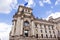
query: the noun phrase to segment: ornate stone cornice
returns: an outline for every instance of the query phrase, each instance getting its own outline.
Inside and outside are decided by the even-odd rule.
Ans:
[[[31,8],[20,5],[19,8],[21,7],[27,9],[34,10],[32,9]]]

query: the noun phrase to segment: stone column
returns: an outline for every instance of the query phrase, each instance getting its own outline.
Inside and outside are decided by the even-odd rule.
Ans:
[[[21,23],[20,30],[20,35],[23,35],[23,19],[21,19]]]
[[[21,31],[21,28],[20,30],[21,27],[20,28],[21,25],[21,18],[19,16],[17,19],[16,27],[16,31],[15,35],[19,36]]]
[[[40,39],[41,34],[40,36],[40,25],[39,24],[37,25],[38,29],[38,36]]]
[[[42,24],[42,29],[44,29],[44,24]]]
[[[55,23],[54,25],[54,29],[56,37],[58,37],[58,28],[56,27],[58,27]]]
[[[48,25],[46,25],[46,28],[48,37],[50,37],[50,35]]]
[[[13,21],[11,33],[12,37],[13,36],[15,32],[14,33],[15,29],[14,31],[15,27],[15,21]]]
[[[44,34],[44,25],[42,23],[42,30]]]
[[[35,26],[33,21],[32,20],[31,27],[31,33],[32,35],[30,36],[35,36],[34,31],[34,26]]]

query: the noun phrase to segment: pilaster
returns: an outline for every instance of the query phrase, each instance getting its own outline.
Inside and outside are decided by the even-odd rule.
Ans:
[[[39,39],[41,37],[40,33],[41,35],[40,30],[40,25],[39,24],[37,25],[38,29],[38,35]]]
[[[32,35],[30,36],[35,36],[35,33],[34,35],[35,32],[34,31],[35,27],[34,22],[33,20],[31,23],[31,33]]]
[[[16,21],[13,21],[12,29],[11,34],[13,36],[15,32],[15,25]]]
[[[19,16],[17,19],[16,29],[16,33],[14,34],[19,36],[21,31],[20,32],[21,28],[20,30],[21,26],[20,28],[21,22],[21,18]]]
[[[21,23],[20,30],[20,35],[24,34],[23,33],[23,19],[21,19]]]

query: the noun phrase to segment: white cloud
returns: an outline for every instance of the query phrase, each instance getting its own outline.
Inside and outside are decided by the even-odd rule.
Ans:
[[[46,19],[48,20],[51,15],[53,19],[54,17],[54,19],[60,17],[60,12],[54,12],[56,13],[51,13]]]
[[[49,0],[43,0],[43,3],[46,3],[51,4],[51,1]]]
[[[34,7],[35,5],[35,4],[34,0],[24,0],[27,2],[28,2],[27,8],[28,7]]]
[[[44,6],[45,5],[41,2],[43,1],[39,1],[40,6]]]
[[[17,0],[0,0],[0,13],[6,13],[7,14],[11,12],[12,10],[12,9],[16,8],[17,4]]]
[[[9,38],[9,33],[11,29],[12,26],[8,24],[4,23],[0,23],[0,36],[1,40],[8,40]]]
[[[41,0],[43,1],[40,0],[39,2],[40,6],[42,6],[43,8],[44,4],[44,3],[51,4],[51,1],[49,0]]]
[[[60,4],[60,0],[56,0],[55,5],[59,5]]]

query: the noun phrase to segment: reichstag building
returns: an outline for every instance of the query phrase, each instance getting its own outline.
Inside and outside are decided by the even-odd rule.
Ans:
[[[20,5],[18,8],[17,12],[16,12],[14,16],[13,14],[12,27],[12,28],[9,35],[9,40],[60,40],[59,37],[60,39],[59,35],[60,33],[59,29],[60,31],[60,17],[55,19],[54,19],[51,17],[49,17],[49,20],[46,20],[35,18],[32,12],[32,9],[28,7],[22,6]]]

